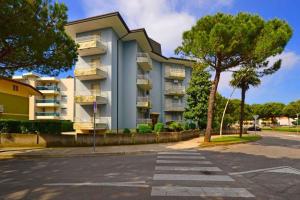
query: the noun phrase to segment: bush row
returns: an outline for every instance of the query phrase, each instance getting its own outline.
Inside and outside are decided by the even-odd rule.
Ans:
[[[73,131],[73,124],[71,121],[63,120],[0,120],[0,132],[3,133],[36,133],[55,134],[59,134],[62,132]]]
[[[165,131],[177,131],[188,130],[192,130],[196,129],[196,124],[192,122],[188,122],[182,123],[174,121],[172,122],[171,122],[165,126],[164,125],[163,123],[156,123],[154,127],[154,129],[152,132],[152,126],[148,124],[138,124],[137,128],[137,132],[140,133],[149,133],[153,132],[157,133]],[[124,133],[130,133],[130,130],[126,128],[124,129]]]

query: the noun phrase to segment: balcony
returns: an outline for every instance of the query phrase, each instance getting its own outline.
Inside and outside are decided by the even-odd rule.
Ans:
[[[165,107],[165,111],[176,112],[183,112],[185,109],[185,107],[183,103],[166,103]]]
[[[44,119],[46,120],[51,119],[55,120],[56,119],[60,119],[60,114],[57,112],[36,112],[36,119]]]
[[[151,102],[149,97],[138,97],[137,100],[137,107],[140,108],[150,109],[151,107]]]
[[[86,37],[81,37],[76,39],[77,44],[79,44],[78,52],[80,56],[86,56],[91,55],[102,54],[106,52],[107,48],[106,46],[99,36],[84,36]]]
[[[152,68],[152,61],[148,53],[143,53],[139,52],[138,54],[137,52],[137,59],[136,57],[137,63],[144,71],[150,71]]]
[[[99,67],[91,67],[89,68],[76,68],[74,72],[75,77],[80,80],[90,80],[103,79],[107,77],[107,73],[103,68]]]
[[[173,68],[169,67],[171,68],[166,68],[165,73],[165,78],[172,79],[181,80],[185,79],[185,69],[175,68]]]
[[[83,91],[76,91],[75,99],[75,103],[82,105],[93,105],[94,101],[95,102],[98,104],[107,104],[108,100],[107,99],[107,93],[103,92],[102,92],[99,90],[87,90]]]
[[[90,118],[82,119],[76,119],[73,126],[75,130],[94,130],[94,126],[93,119],[91,116]],[[97,117],[95,120],[95,129],[98,130],[104,130],[108,128],[108,119],[104,117]]]
[[[58,100],[54,99],[37,99],[36,102],[36,106],[39,107],[58,107],[60,106],[60,102]]]
[[[36,86],[37,91],[38,90],[43,94],[49,94],[58,95],[60,91],[60,89],[55,85],[52,85],[48,86]]]
[[[174,85],[172,86],[166,86],[165,89],[165,95],[174,95],[181,96],[185,95],[185,86],[180,86]]]
[[[148,90],[152,89],[152,82],[149,77],[150,76],[142,75],[138,75],[137,78],[137,86],[142,89],[144,90]]]
[[[152,119],[148,118],[139,118],[141,119],[137,119],[137,124],[152,124]]]

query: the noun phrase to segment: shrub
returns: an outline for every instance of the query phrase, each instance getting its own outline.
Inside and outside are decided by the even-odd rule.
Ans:
[[[164,124],[162,123],[156,123],[154,127],[154,132],[158,133],[164,131]]]
[[[72,122],[68,120],[64,120],[62,121],[61,122],[61,132],[67,132],[74,131],[73,126],[73,122]]]
[[[190,123],[186,122],[184,124],[184,130],[189,130],[190,128]]]
[[[130,134],[131,133],[130,129],[126,128],[124,128],[123,133],[126,134]]]
[[[1,133],[36,133],[55,134],[59,134],[63,131],[68,131],[73,130],[73,128],[71,129],[73,123],[69,121],[51,120],[0,120],[0,129]]]
[[[189,125],[189,129],[193,129],[192,130],[196,129],[196,124],[194,122],[190,122]]]
[[[138,124],[138,133],[151,133],[152,131],[152,129],[150,125],[146,124]]]
[[[175,121],[173,122],[169,125],[169,129],[173,131],[182,131],[183,129],[182,124],[178,122]]]

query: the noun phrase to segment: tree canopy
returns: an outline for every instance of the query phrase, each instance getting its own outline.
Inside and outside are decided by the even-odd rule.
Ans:
[[[198,65],[194,67],[189,85],[186,92],[187,96],[187,106],[184,113],[184,118],[193,120],[198,123],[198,127],[203,128],[203,126],[206,126],[207,107],[208,105],[208,98],[211,85],[211,81],[210,80],[211,76],[209,72],[205,71],[204,67],[200,65]]]
[[[220,77],[222,72],[233,69],[238,66],[248,66],[250,63],[252,67],[260,68],[264,71],[263,67],[267,66],[268,58],[281,53],[292,35],[292,31],[288,24],[284,21],[276,19],[265,21],[259,16],[246,13],[240,13],[234,16],[229,14],[217,13],[218,14],[206,16],[198,20],[196,24],[189,30],[183,33],[183,40],[182,45],[175,50],[176,53],[196,59],[206,65],[209,65],[215,72],[214,80],[213,80],[209,97],[209,100],[207,116],[207,125],[205,137],[206,142],[210,141],[217,88],[218,86]],[[269,70],[268,68],[265,73]]]
[[[67,22],[67,7],[62,3],[52,3],[48,0],[6,0],[4,1],[0,1],[0,25],[1,29],[0,34],[0,75],[11,76],[16,70],[24,70],[51,75],[56,75],[60,72],[69,70],[74,64],[77,59],[77,44],[65,33],[64,28]]]

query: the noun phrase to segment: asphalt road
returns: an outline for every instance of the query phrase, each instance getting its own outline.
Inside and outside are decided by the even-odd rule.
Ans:
[[[186,150],[128,155],[85,157],[0,160],[0,199],[33,199],[46,200],[50,199],[67,200],[86,199],[90,200],[97,199],[109,200],[114,199],[142,200],[151,199],[159,200],[204,199],[249,199],[300,200],[300,136],[293,136],[277,133],[263,133],[264,138],[254,143],[197,150]]]

